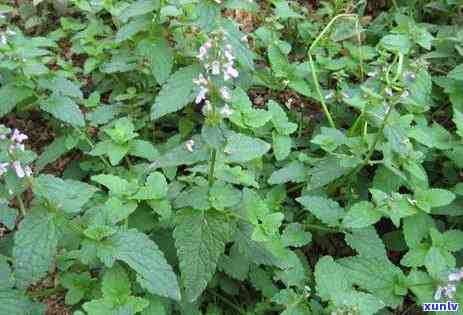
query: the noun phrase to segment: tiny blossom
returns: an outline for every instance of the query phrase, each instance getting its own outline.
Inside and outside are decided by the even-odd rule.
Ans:
[[[283,84],[285,87],[289,84],[289,80],[283,80]]]
[[[347,98],[348,98],[351,96],[345,92],[343,92],[341,93],[342,97]]]
[[[2,45],[6,45],[7,43],[7,39],[5,35],[6,34],[0,33],[0,42]]]
[[[206,95],[208,91],[208,89],[202,86],[201,86],[199,90],[197,97],[196,95],[195,103],[198,104],[204,100],[205,98],[206,100]]]
[[[402,93],[401,98],[407,98],[410,94],[408,90],[406,90]]]
[[[220,114],[224,117],[226,118],[230,117],[233,113],[233,110],[227,105],[229,104],[225,104],[223,108],[220,110]]]
[[[334,92],[330,91],[332,92],[330,92],[326,95],[325,96],[326,101],[327,100],[332,98],[334,96]]]
[[[237,78],[239,74],[238,70],[234,68],[232,64],[229,64],[225,70],[224,73],[224,80],[227,81],[231,79],[232,78]]]
[[[291,109],[292,104],[294,101],[294,99],[290,97],[290,99],[289,97],[285,103],[285,106],[289,109]]]
[[[11,140],[17,143],[21,143],[29,138],[28,137],[28,136],[22,133],[17,129],[14,129],[13,134],[11,137]]]
[[[26,176],[31,177],[33,173],[31,168],[28,166],[27,166],[24,168]]]
[[[375,77],[379,74],[378,73],[377,71],[370,71],[372,72],[369,72],[368,71],[367,76],[371,77]]]
[[[222,97],[225,101],[230,101],[232,97],[231,94],[230,90],[229,88],[224,86],[225,87],[221,87],[220,90],[219,90]]]
[[[186,149],[190,152],[193,152],[194,147],[194,143],[195,144],[193,139],[191,139],[187,141],[186,140],[185,145]]]
[[[248,37],[249,36],[245,35],[243,37],[242,36],[240,40],[243,42],[247,43],[248,41]],[[250,2],[252,2],[251,0]]]
[[[202,73],[200,73],[198,78],[197,79],[193,79],[193,83],[200,86],[201,85],[207,85],[208,83],[207,79],[204,77]]]
[[[385,91],[386,95],[388,96],[392,96],[393,94],[392,90],[390,88],[386,88]]]
[[[456,289],[458,284],[463,278],[463,269],[459,269],[459,270],[449,273],[447,277],[447,282],[446,284],[442,286],[438,286],[438,287],[435,292],[434,297],[435,300],[439,300],[443,298],[444,297],[451,300],[453,299],[456,292]]]
[[[24,170],[21,165],[20,161],[14,161],[12,164],[13,167],[15,171],[18,178],[22,178],[26,175]]]
[[[220,73],[220,62],[216,60],[212,62],[212,71],[211,71],[213,75],[219,75]]]
[[[7,168],[9,164],[7,163],[0,163],[0,176],[1,176],[7,172]]]

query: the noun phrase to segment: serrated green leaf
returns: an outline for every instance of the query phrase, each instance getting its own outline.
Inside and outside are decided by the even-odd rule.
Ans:
[[[19,315],[41,315],[45,314],[47,306],[43,304],[37,303],[30,300],[25,293],[18,290],[10,289],[0,289],[0,314]]]
[[[12,111],[16,105],[25,100],[33,95],[33,91],[28,88],[24,87],[18,87],[12,84],[8,84],[0,87],[0,118]]]
[[[49,113],[56,118],[69,124],[73,126],[80,127],[85,127],[85,121],[84,116],[80,110],[79,107],[71,98],[55,94],[40,103],[40,108],[45,111]]]
[[[321,221],[329,226],[338,226],[345,213],[344,209],[340,207],[338,203],[332,200],[322,197],[309,195],[296,198],[296,201],[300,203],[304,208],[312,213],[316,217]]]
[[[178,70],[173,74],[163,86],[161,90],[158,94],[151,110],[151,119],[155,120],[160,118],[165,115],[178,111],[194,100],[196,92],[195,86],[193,82],[194,78],[198,77],[200,70],[196,64],[191,66],[185,67]]]
[[[93,195],[98,190],[95,187],[82,182],[68,179],[67,181],[50,175],[42,175],[35,179],[33,189],[34,193],[46,199],[53,204],[55,204],[58,208],[67,213],[72,213],[79,212],[84,204],[88,202]]]
[[[40,208],[36,208],[31,210],[20,224],[18,232],[15,232],[13,254],[13,263],[15,274],[16,286],[19,288],[25,288],[39,280],[45,276],[49,270],[55,257],[57,249],[58,237],[58,232],[54,221],[55,216]]]
[[[167,81],[172,70],[173,64],[173,52],[169,45],[168,41],[160,36],[154,41],[153,46],[151,52],[151,68],[153,75],[158,83],[162,84]]]
[[[157,0],[138,0],[134,2],[129,6],[129,7],[125,9],[119,17],[123,22],[126,22],[132,17],[143,15],[151,12],[158,9],[159,7],[159,1]]]
[[[201,294],[211,279],[215,272],[218,260],[225,250],[225,245],[230,237],[230,227],[225,218],[221,215],[212,212],[193,210],[185,210],[179,214],[178,223],[174,231],[175,242],[180,262],[180,268],[187,298],[190,301],[195,301]]]
[[[381,213],[375,209],[373,204],[369,202],[365,201],[361,201],[354,204],[347,212],[343,219],[343,226],[350,228],[361,228],[369,226],[379,221],[381,217]]]
[[[98,255],[106,265],[112,266],[115,260],[119,260],[124,262],[136,272],[137,276],[136,278],[141,287],[153,294],[171,298],[175,300],[180,300],[181,296],[176,276],[171,267],[165,259],[163,254],[155,243],[144,234],[134,229],[131,229],[126,231],[122,231],[107,239],[99,248]]]
[[[261,157],[270,150],[270,144],[258,138],[247,136],[243,134],[232,132],[227,138],[227,144],[224,150],[226,154],[227,158],[230,162],[247,162],[257,158]]]
[[[448,78],[455,80],[463,81],[463,64],[460,64],[450,71],[447,75]]]

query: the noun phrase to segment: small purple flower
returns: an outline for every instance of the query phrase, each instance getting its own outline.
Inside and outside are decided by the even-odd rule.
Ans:
[[[203,85],[207,86],[208,84],[208,80],[204,77],[202,73],[200,73],[197,79],[193,79],[193,83],[198,86]]]
[[[24,168],[26,176],[31,177],[33,174],[32,169],[28,166],[27,166]]]
[[[232,97],[230,90],[228,87],[222,86],[224,87],[221,87],[219,91],[220,91],[220,94],[225,101],[230,101]]]
[[[17,129],[14,129],[13,134],[11,137],[11,140],[19,144],[28,139],[28,136],[22,133]]]
[[[224,80],[226,81],[232,78],[237,78],[239,74],[238,70],[233,67],[233,65],[229,64],[231,65],[228,65],[224,72]]]
[[[24,170],[21,165],[20,161],[14,161],[12,164],[13,167],[15,171],[18,178],[22,178],[26,175]]]

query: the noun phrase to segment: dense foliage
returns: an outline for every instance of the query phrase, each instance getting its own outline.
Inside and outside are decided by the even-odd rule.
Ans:
[[[55,314],[51,305],[68,314],[216,315],[395,314],[422,313],[421,303],[450,300],[463,303],[463,269],[459,269],[463,255],[463,43],[463,3],[459,0],[331,1],[245,0],[33,0],[29,1],[3,1],[0,5],[0,298],[0,315]]]

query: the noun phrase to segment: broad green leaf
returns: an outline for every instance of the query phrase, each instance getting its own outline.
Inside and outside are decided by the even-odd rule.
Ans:
[[[297,128],[297,124],[289,122],[286,112],[281,107],[279,104],[272,100],[270,100],[267,105],[269,111],[272,115],[272,122],[275,128],[279,134],[284,135],[288,135],[294,132]]]
[[[386,35],[386,36],[382,38],[381,43],[385,48],[391,51],[395,52],[399,52],[403,54],[408,54],[411,49],[413,45],[413,44],[408,35],[399,34],[396,34],[392,35]]]
[[[12,84],[8,84],[0,87],[0,118],[12,111],[16,105],[25,100],[33,95],[33,91],[28,88],[24,87],[18,87]]]
[[[145,186],[140,188],[138,192],[133,196],[131,198],[140,200],[159,199],[166,197],[168,189],[168,185],[165,177],[162,173],[158,172],[153,172],[147,177]]]
[[[264,201],[257,193],[256,191],[247,188],[243,190],[243,198],[242,202],[244,211],[247,218],[255,225],[259,224],[259,220],[262,220],[270,211],[269,207]]]
[[[189,165],[208,160],[210,156],[209,148],[205,143],[200,140],[200,137],[194,137],[190,140],[194,140],[193,141],[190,152],[188,140],[181,144],[168,151],[159,157],[155,159],[151,166],[152,169],[163,168],[182,165]]]
[[[97,190],[95,187],[82,182],[69,179],[65,180],[49,175],[40,175],[39,177],[34,179],[34,183],[33,190],[35,194],[44,198],[66,213],[74,213],[79,212],[82,208],[90,199]]]
[[[159,153],[153,145],[152,143],[144,140],[136,139],[134,139],[129,141],[129,145],[128,154],[130,155],[139,157],[144,158],[150,161],[154,161],[159,155]]]
[[[67,136],[60,136],[62,137],[55,138],[52,143],[46,146],[44,150],[36,161],[36,166],[39,172],[47,165],[55,161],[60,157],[66,153],[74,148],[74,146],[69,147],[66,145],[67,141]]]
[[[447,77],[451,79],[456,80],[463,81],[463,64],[461,64],[457,66],[447,74]]]
[[[119,232],[106,240],[99,246],[98,255],[107,266],[112,266],[115,260],[119,260],[124,262],[136,272],[136,278],[141,287],[153,294],[171,298],[175,300],[180,300],[181,296],[177,278],[171,267],[166,260],[156,244],[143,233],[141,233],[134,229]]]
[[[19,225],[19,229],[15,234],[14,238],[13,259],[13,263],[15,274],[16,286],[24,289],[44,277],[48,272],[53,262],[57,250],[58,236],[57,228],[54,221],[56,216],[40,208],[34,208],[28,212],[26,216]]]
[[[304,208],[312,213],[316,217],[321,221],[329,226],[339,226],[340,222],[339,222],[343,217],[345,213],[344,209],[340,207],[338,203],[332,200],[323,197],[315,196],[307,195],[309,196],[303,196],[296,199]]]
[[[279,161],[283,160],[287,158],[291,151],[292,144],[292,140],[289,136],[285,135],[279,135],[273,131],[272,135],[273,141],[273,150],[276,160]]]
[[[182,281],[186,291],[186,296],[189,301],[195,301],[202,293],[211,279],[215,272],[218,260],[225,250],[225,245],[230,237],[230,227],[225,217],[221,215],[207,211],[189,210],[188,208],[180,213],[178,219],[178,223],[174,231],[175,244],[180,262],[180,268],[182,276]]]
[[[328,184],[347,173],[348,173],[351,168],[341,164],[341,159],[329,157],[319,161],[307,172],[310,176],[310,180],[309,185],[310,189],[315,189],[323,186]]]
[[[116,43],[120,43],[131,38],[136,34],[140,32],[148,30],[151,24],[151,20],[148,18],[139,18],[133,20],[126,24],[125,24],[117,31],[115,41]]]
[[[16,210],[9,207],[6,203],[0,202],[0,223],[10,230],[13,230],[16,224],[17,212]]]
[[[155,10],[159,9],[159,5],[160,5],[158,0],[138,0],[134,2],[129,6],[129,7],[122,11],[122,14],[118,17],[124,22],[126,22],[132,17],[143,15],[151,12]]]
[[[96,175],[91,177],[92,180],[106,187],[110,190],[112,194],[119,195],[129,195],[133,193],[136,188],[130,183],[126,180],[117,176],[108,174],[102,174]]]
[[[432,188],[433,189],[421,190],[415,191],[416,205],[424,211],[429,213],[432,208],[438,207],[445,206],[451,203],[455,198],[455,194],[449,191],[444,189]]]
[[[417,246],[422,240],[424,238],[428,235],[430,228],[434,227],[434,222],[432,218],[427,214],[420,212],[412,216],[403,219],[403,223],[403,227],[402,227],[405,240],[409,248],[413,248]]]
[[[315,277],[317,294],[324,300],[330,300],[334,298],[351,289],[352,284],[342,267],[335,262],[331,256],[324,256],[319,259],[315,267],[315,271],[314,273]]]
[[[268,180],[268,184],[281,184],[289,182],[293,182],[297,183],[307,181],[307,169],[302,162],[295,161],[288,164],[284,167],[273,172]]]
[[[227,144],[224,150],[228,160],[231,162],[247,162],[257,158],[259,158],[269,151],[270,147],[270,144],[258,138],[247,136],[243,134],[232,132],[227,138]]]
[[[343,219],[343,226],[350,228],[361,228],[369,226],[379,221],[381,217],[381,213],[377,211],[372,203],[365,201],[361,201],[354,204],[347,212]]]
[[[151,51],[151,67],[153,75],[158,83],[162,84],[167,81],[172,70],[173,64],[173,52],[169,45],[168,41],[162,37],[158,37],[154,42]]]
[[[463,137],[463,113],[460,111],[454,108],[453,121],[455,124],[457,128],[457,133],[462,139]]]
[[[284,0],[274,1],[275,9],[275,15],[279,18],[285,20],[285,19],[294,18],[303,18],[301,15],[296,12],[290,7],[288,2]]]
[[[167,114],[175,112],[181,109],[194,100],[196,94],[196,90],[193,81],[194,78],[198,77],[200,71],[198,65],[194,65],[182,68],[173,74],[163,86],[161,90],[158,94],[151,110],[151,119],[156,120]]]
[[[71,98],[64,96],[54,94],[45,100],[40,103],[40,108],[45,111],[49,113],[56,118],[69,124],[76,127],[85,127],[85,120],[83,115],[78,106]]]
[[[285,246],[300,247],[304,246],[311,242],[312,238],[312,234],[304,229],[303,225],[296,223],[291,223],[285,227],[285,229],[282,234],[282,241]]]
[[[47,307],[45,304],[38,303],[31,301],[25,293],[21,291],[13,289],[6,289],[0,288],[0,314],[17,315],[34,315],[45,314]]]
[[[224,183],[220,181],[216,181],[210,189],[209,194],[209,200],[211,204],[214,208],[222,211],[226,208],[232,207],[236,205],[240,202],[241,198],[241,191],[235,188],[231,185]]]

